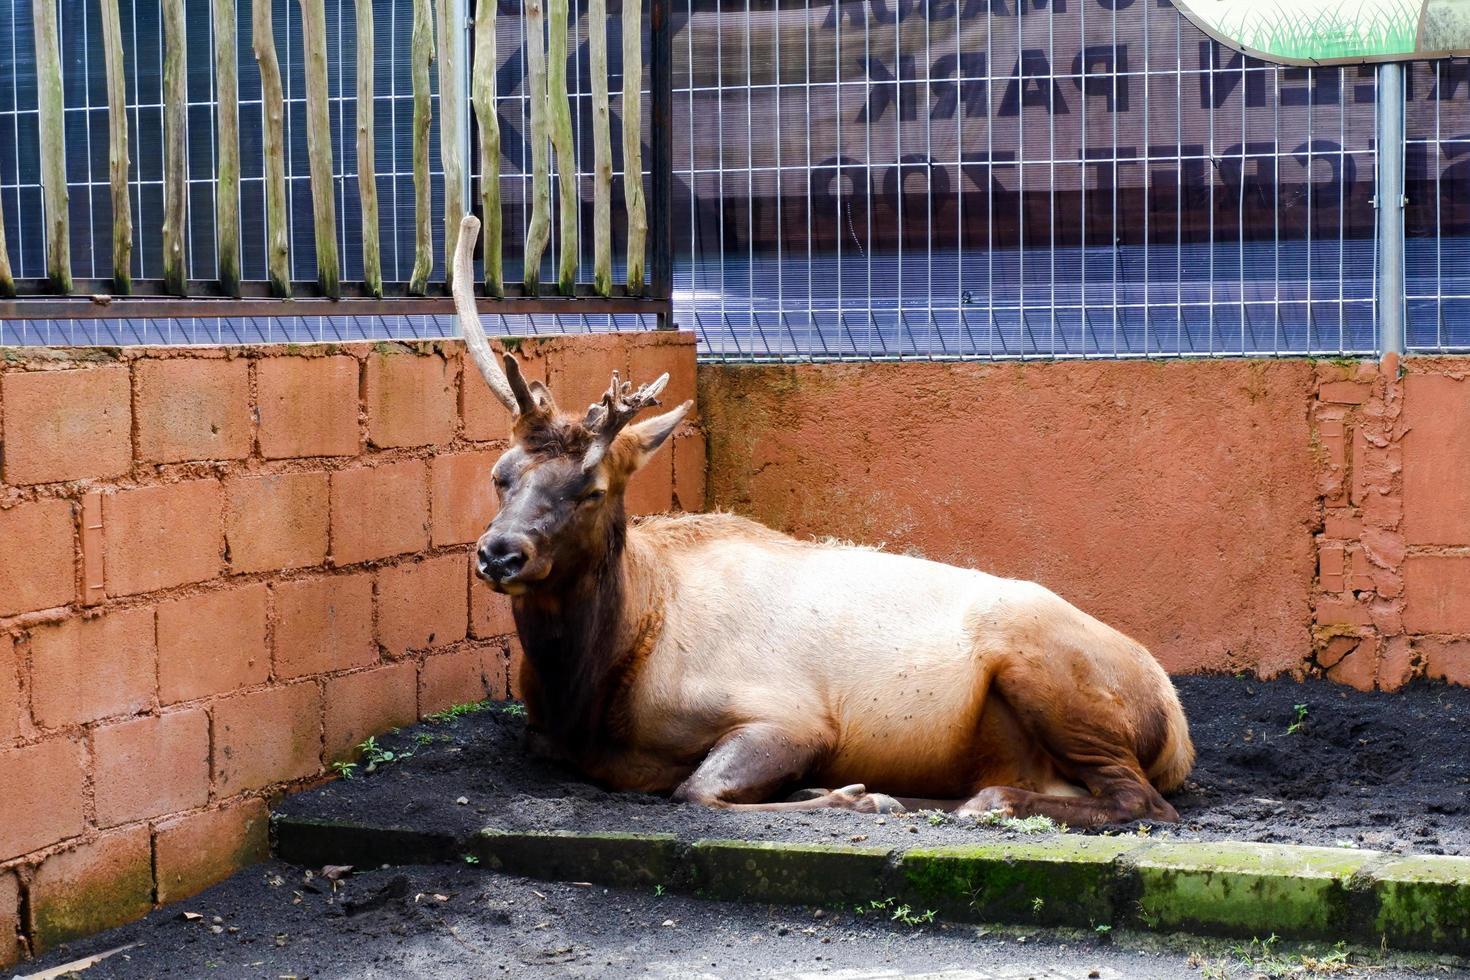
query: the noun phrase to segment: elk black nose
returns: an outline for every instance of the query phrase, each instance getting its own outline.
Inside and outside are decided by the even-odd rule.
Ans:
[[[477,556],[480,575],[498,582],[513,577],[525,567],[529,557],[523,543],[510,538],[499,537],[483,544],[479,547]]]

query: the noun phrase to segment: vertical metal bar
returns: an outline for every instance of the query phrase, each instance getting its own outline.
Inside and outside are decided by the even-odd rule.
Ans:
[[[652,204],[651,227],[652,247],[651,280],[654,297],[671,302],[673,281],[672,165],[673,161],[672,27],[668,0],[650,0],[650,20],[651,42],[650,73],[651,80]],[[671,312],[659,313],[659,329],[674,328]]]
[[[1378,97],[1375,104],[1378,183],[1376,189],[1377,215],[1379,354],[1401,353],[1405,350],[1404,319],[1405,274],[1404,269],[1404,65],[1400,63],[1384,63],[1378,67]]]

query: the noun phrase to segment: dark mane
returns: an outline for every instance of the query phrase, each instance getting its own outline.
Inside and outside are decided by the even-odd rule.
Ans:
[[[517,596],[512,604],[522,647],[535,674],[538,702],[533,708],[545,731],[562,749],[581,759],[609,741],[609,728],[619,700],[616,696],[633,651],[621,642],[629,634],[623,611],[625,586],[622,561],[626,540],[626,520],[620,510],[606,527],[605,546],[597,563],[585,569],[551,593]]]

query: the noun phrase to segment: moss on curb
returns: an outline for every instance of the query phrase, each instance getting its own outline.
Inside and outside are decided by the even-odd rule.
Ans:
[[[899,869],[914,903],[938,907],[947,917],[971,921],[1024,923],[1089,927],[1113,922],[1117,858],[1144,845],[1142,840],[1059,835],[1040,840],[914,850],[903,855]]]
[[[1137,882],[1138,896],[1133,910],[1135,921],[1152,930],[1177,930],[1249,937],[1276,934],[1293,938],[1340,939],[1354,934],[1355,901],[1349,883],[1368,863],[1379,856],[1374,852],[1252,843],[1179,843],[1157,845],[1140,852],[1127,863]]]
[[[1410,856],[1396,859],[1372,870],[1370,886],[1377,895],[1377,912],[1372,926],[1390,947],[1415,948],[1470,954],[1470,858]]]

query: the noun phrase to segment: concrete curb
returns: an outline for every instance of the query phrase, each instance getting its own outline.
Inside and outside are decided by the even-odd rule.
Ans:
[[[997,843],[906,850],[832,845],[705,840],[687,844],[668,834],[536,832],[487,829],[466,838],[278,815],[271,822],[275,855],[301,865],[346,864],[361,866],[469,861],[491,869],[544,880],[583,881],[613,886],[654,887],[722,900],[808,905],[862,905],[893,900],[949,920],[1089,928],[1118,927],[1242,938],[1329,939],[1404,950],[1470,955],[1470,857],[1398,856],[1370,851],[1267,844],[1156,841],[1135,837],[1048,836]]]

